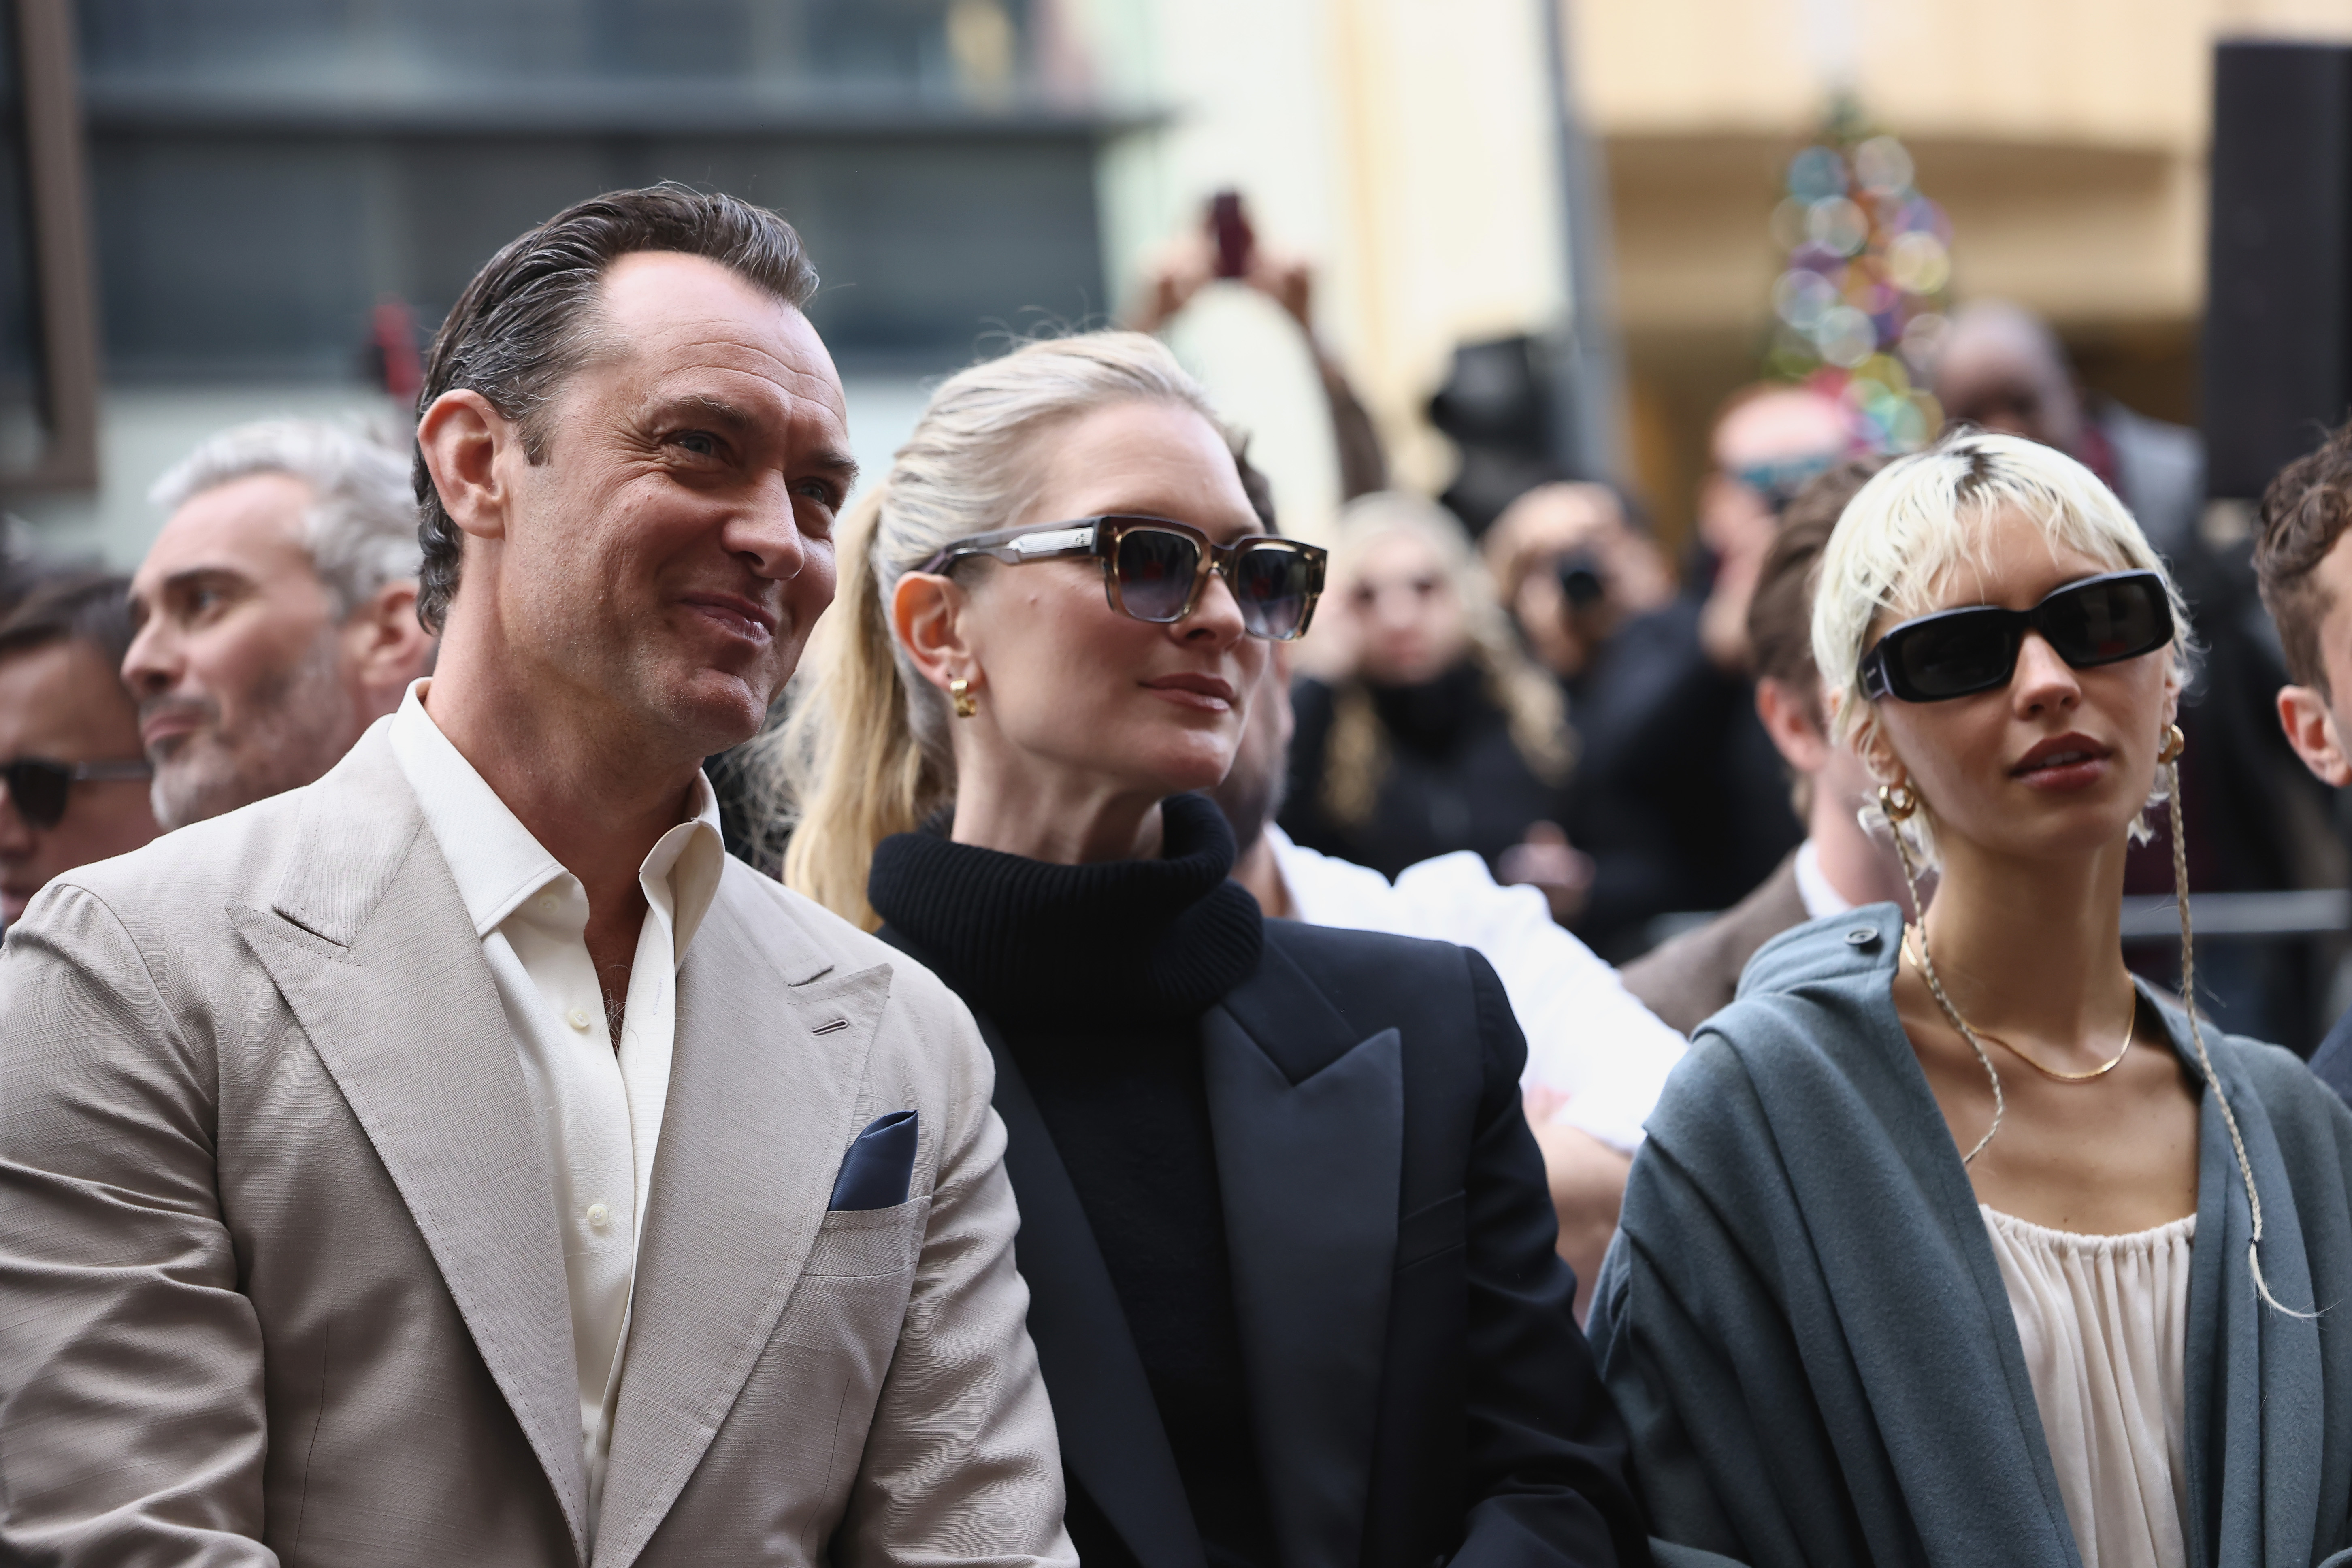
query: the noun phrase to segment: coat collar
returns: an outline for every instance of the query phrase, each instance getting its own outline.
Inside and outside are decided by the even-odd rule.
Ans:
[[[838,1163],[852,1139],[861,1085],[891,990],[892,972],[886,964],[843,974],[753,881],[758,874],[731,860],[701,933],[680,970],[677,1058],[633,1296],[628,1340],[593,1558],[596,1568],[627,1568],[661,1524],[728,1415],[786,1306],[825,1215]]]
[[[1299,1565],[1357,1563],[1368,1503],[1402,1189],[1403,1110],[1402,1040],[1393,1028],[1363,1037],[1270,937],[1257,969],[1202,1017],[1203,1064],[1242,1346],[1266,1498],[1285,1562]],[[1192,1513],[1126,1321],[1076,1192],[1001,1033],[984,1015],[978,1021],[997,1065],[994,1105],[1007,1130],[1006,1163],[1024,1215],[1016,1258],[1032,1292],[1028,1324],[1053,1400],[1066,1466],[1145,1568],[1200,1568],[1204,1560]],[[881,936],[922,959],[903,935],[886,927]]]
[[[1402,1196],[1403,1117],[1402,1038],[1393,1026],[1362,1038],[1278,945],[1270,943],[1257,972],[1202,1019],[1203,1061],[1242,1345],[1267,1500],[1284,1561],[1292,1564],[1355,1564],[1362,1555]]]
[[[552,1184],[502,1005],[464,903],[378,724],[330,774],[302,792],[281,879],[267,910],[232,902],[228,916],[277,985],[358,1120],[421,1232],[488,1372],[515,1414],[561,1504],[580,1561],[586,1562],[589,1530],[568,1291],[550,1193]]]

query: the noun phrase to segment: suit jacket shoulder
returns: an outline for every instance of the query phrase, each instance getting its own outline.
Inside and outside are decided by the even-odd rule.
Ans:
[[[1763,883],[1730,910],[1694,930],[1682,933],[1622,969],[1622,977],[1628,990],[1671,1026],[1687,1036],[1735,997],[1743,968],[1759,949],[1780,932],[1803,923],[1808,918],[1797,881],[1793,851]]]

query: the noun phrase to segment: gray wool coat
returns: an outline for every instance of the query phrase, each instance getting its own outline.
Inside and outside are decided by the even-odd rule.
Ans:
[[[1732,1005],[1706,1023],[1668,1084],[1630,1176],[1621,1231],[1598,1279],[1590,1334],[1632,1433],[1635,1480],[1653,1518],[1660,1563],[1823,1568],[1923,1564],[2080,1568],[2002,1279],[1966,1171],[1895,1013],[1891,990],[1902,926],[1895,906],[1878,905],[1798,926],[1759,952]],[[2352,1114],[2287,1051],[2207,1030],[2208,1047],[2243,1133],[2264,1214],[2262,1267],[2277,1300],[2318,1317],[2288,1317],[2258,1300],[2249,1268],[2250,1208],[2215,1098],[2204,1092],[2185,1370],[2188,1547],[2194,1565],[2352,1568]],[[2181,1015],[2164,1009],[2175,1049],[2200,1079]]]

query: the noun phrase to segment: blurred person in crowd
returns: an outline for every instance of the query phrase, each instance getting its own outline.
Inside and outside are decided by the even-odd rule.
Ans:
[[[1703,552],[1680,597],[1622,624],[1580,684],[1575,721],[1580,752],[1569,834],[1596,857],[1594,881],[1580,930],[1603,954],[1619,958],[1643,950],[1647,921],[1661,912],[1726,910],[1760,885],[1804,834],[1790,807],[1778,753],[1756,714],[1747,630],[1748,605],[1783,510],[1803,485],[1849,455],[1853,428],[1842,404],[1808,387],[1763,383],[1733,395],[1717,416],[1710,439],[1713,468],[1701,492],[1696,531]]]
[[[1125,331],[1037,342],[950,378],[844,536],[844,605],[782,741],[800,816],[786,858],[787,880],[929,963],[968,1002],[996,1054],[995,1095],[1022,1215],[1018,1253],[1069,1479],[1069,1531],[1088,1568],[1142,1563],[1425,1564],[1443,1558],[1595,1564],[1639,1554],[1642,1532],[1617,1462],[1623,1442],[1571,1317],[1574,1277],[1559,1258],[1541,1159],[1519,1107],[1524,1042],[1490,965],[1464,948],[1273,921],[1234,882],[1234,836],[1204,791],[1228,773],[1276,643],[1302,632],[1315,610],[1321,552],[1267,534],[1242,481],[1237,442],[1162,344]]]
[[[1919,924],[1885,902],[1797,927],[1755,955],[1734,1004],[1703,1026],[1651,1120],[1593,1310],[1593,1338],[1634,1436],[1635,1468],[1660,1539],[1758,1568],[1856,1568],[1894,1563],[2315,1563],[2352,1546],[2352,1346],[2319,1316],[2352,1296],[2352,1114],[2286,1051],[2212,1029],[2126,971],[2119,938],[2126,847],[2153,811],[2171,812],[2181,736],[2172,720],[2190,664],[2181,602],[2161,560],[2106,485],[2062,453],[2015,438],[1967,431],[1885,468],[1850,503],[1823,555],[1811,626],[1833,736],[1865,759],[1907,873],[1939,864],[1941,881]],[[2195,976],[2183,896],[2182,969]]]
[[[1312,357],[1326,400],[1335,447],[1341,501],[1385,489],[1389,476],[1385,450],[1375,426],[1337,358],[1313,325],[1314,272],[1309,263],[1258,245],[1236,194],[1228,192],[1213,199],[1202,225],[1174,238],[1153,258],[1128,311],[1125,326],[1139,331],[1159,333],[1211,284],[1223,279],[1254,289],[1274,301],[1297,325]]]
[[[151,498],[171,514],[131,582],[132,615],[139,629],[121,672],[139,701],[142,737],[154,768],[155,816],[171,829],[311,783],[338,763],[372,722],[394,711],[410,682],[429,670],[435,641],[417,620],[418,514],[406,458],[349,426],[288,419],[250,425],[213,436],[156,484]]]
[[[1498,886],[1479,857],[1463,850],[1407,868],[1392,884],[1379,872],[1297,846],[1276,825],[1294,723],[1285,648],[1277,648],[1267,678],[1255,694],[1232,768],[1213,795],[1237,837],[1234,879],[1250,891],[1265,915],[1320,925],[1451,942],[1475,950],[1494,966],[1528,1042],[1522,1080],[1531,1125],[1542,1152],[1559,1227],[1559,1251],[1578,1272],[1580,1314],[1615,1225],[1628,1161],[1667,1074],[1684,1053],[1683,1039],[1625,991],[1615,972],[1555,921],[1547,900],[1533,888]]]
[[[1757,714],[1793,777],[1792,805],[1808,829],[1806,838],[1767,879],[1732,909],[1625,966],[1623,984],[1656,1015],[1687,1035],[1733,1000],[1746,962],[1770,938],[1804,921],[1904,896],[1901,871],[1890,845],[1873,839],[1857,818],[1875,790],[1860,760],[1850,749],[1832,742],[1811,642],[1813,584],[1823,552],[1845,506],[1887,459],[1877,457],[1849,461],[1816,478],[1798,493],[1768,551],[1748,605],[1746,636],[1755,670]]]
[[[931,975],[721,852],[700,760],[752,732],[833,595],[835,516],[854,477],[836,372],[802,310],[817,279],[783,220],[730,197],[667,185],[585,200],[508,244],[460,294],[426,361],[415,487],[425,517],[419,615],[445,634],[438,665],[320,782],[169,835],[136,855],[52,882],[0,952],[0,1345],[8,1478],[0,1559],[238,1563],[840,1562],[1071,1565],[1051,1411],[1028,1339],[988,1058],[963,1009]]]
[[[2253,552],[2262,597],[2275,625],[2291,680],[2276,692],[2276,712],[2286,738],[2315,779],[2338,790],[2352,781],[2352,422],[2331,432],[2319,449],[2282,469],[2262,498],[2262,528]],[[2336,1020],[2310,1060],[2313,1071],[2347,1100],[2352,1100],[2352,1012]]]
[[[2203,649],[2199,680],[2185,693],[2180,722],[2189,743],[2183,766],[2184,813],[2193,827],[2189,883],[2197,891],[2342,886],[2347,864],[2324,792],[2308,776],[2272,720],[2276,691],[2294,680],[2264,621],[2250,537],[2232,543],[2208,538],[2199,522],[2205,504],[2203,447],[2195,431],[2148,418],[2083,388],[2061,342],[2042,320],[2011,303],[1983,300],[1957,311],[1939,348],[1932,384],[1949,418],[2049,445],[2083,463],[2116,491],[2168,563],[2196,617],[2193,630]],[[2305,1041],[2319,1031],[2302,1003],[2312,988],[2299,971],[2301,954],[2282,944],[2216,943],[2207,962],[2207,1004],[2235,1026],[2286,1032]],[[2171,885],[2170,853],[2160,824],[2156,841],[2131,858],[2126,891],[2160,897]]]
[[[1625,503],[1612,487],[1592,482],[1555,482],[1529,490],[1506,509],[1479,543],[1500,602],[1510,612],[1532,656],[1573,690],[1608,640],[1626,619],[1661,608],[1675,597],[1675,577],[1656,542],[1628,519]]]
[[[1410,866],[1461,848],[1477,852],[1504,881],[1538,881],[1561,919],[1572,918],[1591,870],[1560,833],[1573,756],[1561,689],[1521,652],[1483,565],[1460,525],[1435,502],[1400,492],[1382,492],[1353,500],[1343,511],[1327,598],[1328,631],[1349,674],[1333,681],[1301,679],[1295,695],[1298,720],[1280,824],[1297,843],[1394,877]]]
[[[38,889],[61,873],[136,849],[154,837],[159,830],[148,800],[149,768],[139,751],[136,710],[114,674],[131,634],[122,579],[75,574],[42,582],[0,616],[0,929],[15,924]]]
[[[2109,398],[2086,394],[2059,338],[2039,316],[2009,301],[1982,299],[1956,310],[1937,347],[1931,388],[1948,420],[2048,445],[2082,463],[2116,491],[2159,552],[2176,563],[2193,548],[2196,525],[2204,502],[2204,454],[2196,431],[2144,416]]]

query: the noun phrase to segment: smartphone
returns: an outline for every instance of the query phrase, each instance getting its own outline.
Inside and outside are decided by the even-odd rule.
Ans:
[[[1255,242],[1253,231],[1243,208],[1241,193],[1227,189],[1214,195],[1210,205],[1207,223],[1216,248],[1215,276],[1222,279],[1238,279],[1247,274]]]

